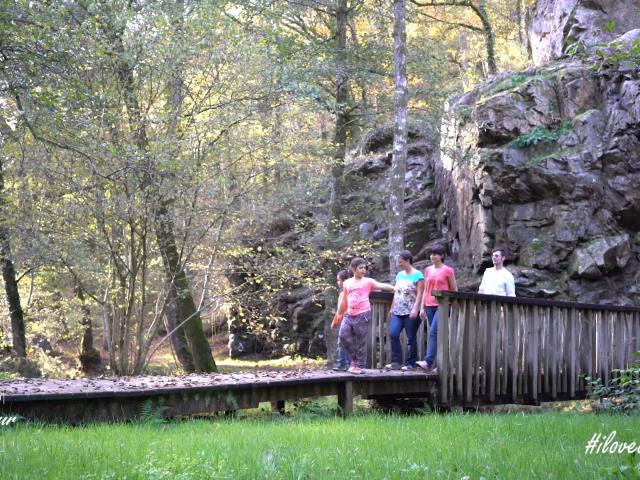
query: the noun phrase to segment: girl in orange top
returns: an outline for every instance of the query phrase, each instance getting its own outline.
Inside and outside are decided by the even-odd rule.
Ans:
[[[339,310],[346,312],[339,331],[339,337],[340,343],[352,359],[349,372],[355,374],[363,373],[366,362],[366,338],[371,317],[371,308],[369,300],[369,295],[372,290],[395,291],[394,286],[365,277],[366,271],[366,261],[358,256],[351,261],[350,269],[354,276],[343,282],[344,296]]]
[[[424,302],[424,308],[420,315],[423,320],[428,319],[430,325],[429,330],[429,338],[425,360],[417,362],[418,366],[429,372],[435,372],[434,365],[437,349],[438,307],[438,303],[432,292],[435,290],[442,290],[457,291],[458,289],[455,277],[455,273],[454,269],[444,264],[444,260],[446,256],[444,247],[437,245],[430,249],[430,258],[433,265],[426,268],[424,273],[425,279],[425,288],[423,296]]]

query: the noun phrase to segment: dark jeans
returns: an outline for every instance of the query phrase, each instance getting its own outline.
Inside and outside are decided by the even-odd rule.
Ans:
[[[350,356],[347,352],[342,346],[338,338],[337,355],[338,359],[337,360],[337,368],[345,368],[349,367],[351,360]]]
[[[413,319],[408,315],[398,315],[392,314],[389,326],[389,332],[391,347],[391,363],[403,364],[400,335],[404,328],[407,339],[406,365],[414,366],[417,360],[417,332],[421,321],[419,317]]]
[[[433,365],[436,357],[437,351],[437,340],[438,318],[438,307],[434,307],[426,306],[425,311],[426,315],[429,322],[429,336],[426,355],[425,360],[429,365]]]

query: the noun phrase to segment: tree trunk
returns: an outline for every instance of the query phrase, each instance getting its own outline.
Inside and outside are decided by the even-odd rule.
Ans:
[[[101,365],[101,359],[99,351],[95,349],[93,335],[90,310],[89,306],[85,304],[85,298],[81,286],[76,282],[75,289],[77,297],[81,305],[80,307],[82,316],[80,322],[82,329],[81,351],[79,358],[81,365],[81,369],[85,372],[94,372],[100,369]]]
[[[0,260],[5,287],[5,291],[11,320],[12,334],[12,348],[15,354],[19,357],[26,357],[26,349],[25,326],[14,265],[11,256],[11,248],[8,227],[4,224],[6,217],[4,210],[6,206],[3,198],[4,192],[4,175],[2,158],[0,158],[0,214]],[[11,129],[4,119],[0,118],[0,140],[4,141],[14,138]]]
[[[339,247],[340,219],[342,211],[341,202],[344,186],[344,167],[347,145],[347,130],[349,122],[348,105],[348,79],[346,42],[348,22],[348,12],[347,0],[337,0],[335,7],[336,24],[334,54],[336,74],[336,93],[335,126],[333,140],[333,163],[331,171],[331,188],[328,208],[329,212],[327,228],[327,247],[334,251]],[[327,348],[327,361],[332,364],[335,360],[337,333],[331,326],[332,317],[337,305],[337,297],[335,288],[327,288],[325,292],[325,310],[323,316],[325,331],[325,340]],[[339,267],[332,261],[326,271],[326,283],[333,284]]]
[[[5,287],[6,296],[11,320],[12,332],[12,348],[15,354],[20,357],[26,357],[26,350],[25,327],[18,288],[14,266],[12,262],[8,232],[3,225],[0,229],[0,259]]]
[[[158,205],[154,220],[157,240],[162,256],[169,287],[172,291],[170,299],[175,298],[177,326],[181,324],[193,357],[193,370],[203,372],[216,372],[217,368],[213,358],[211,349],[204,331],[200,314],[196,307],[191,294],[191,289],[175,242],[173,222],[169,213],[164,205]]]
[[[481,21],[485,39],[485,46],[487,58],[487,65],[489,74],[492,75],[496,74],[497,70],[495,55],[495,39],[493,31],[486,8],[486,4],[485,0],[481,0],[477,5],[471,4],[471,7]]]
[[[404,247],[404,214],[405,180],[407,152],[408,88],[407,81],[406,50],[406,0],[394,0],[393,4],[394,24],[393,36],[394,40],[394,47],[393,54],[395,74],[395,125],[392,162],[390,176],[389,246],[390,254],[390,272],[392,279],[397,272],[397,262],[399,253]]]
[[[165,325],[168,333],[174,330],[176,330],[169,338],[177,358],[185,371],[190,373],[195,371],[194,359],[188,344],[184,328],[178,326],[178,313],[179,309],[178,300],[176,296],[176,290],[173,284],[173,278],[167,278],[167,294],[165,313]],[[169,272],[171,269],[169,265],[165,263],[165,272]],[[162,260],[165,261],[164,255]]]

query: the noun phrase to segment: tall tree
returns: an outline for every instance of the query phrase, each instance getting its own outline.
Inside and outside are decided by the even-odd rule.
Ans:
[[[395,87],[395,121],[392,162],[390,173],[389,241],[390,259],[390,270],[393,277],[397,271],[397,262],[399,253],[404,247],[404,217],[405,179],[407,152],[408,94],[406,38],[406,0],[394,0],[393,5],[394,28],[393,33],[394,44],[393,51]]]
[[[148,191],[154,207],[153,221],[157,242],[163,261],[169,289],[170,309],[174,310],[176,327],[184,330],[191,356],[184,349],[184,345],[180,344],[181,352],[180,359],[185,361],[184,367],[188,370],[210,372],[217,370],[208,341],[204,333],[200,313],[196,308],[191,289],[176,241],[173,215],[168,208],[173,198],[155,187],[162,183],[150,152],[147,131],[147,121],[142,111],[135,85],[135,68],[131,61],[134,53],[127,50],[123,39],[126,25],[115,23],[115,18],[110,18],[105,28],[105,35],[112,41],[116,74],[122,90],[134,143],[138,150],[138,154],[144,159],[143,188]],[[178,64],[169,79],[169,138],[175,135],[177,119],[180,114],[183,97],[180,67]],[[176,31],[180,36],[184,7],[181,0],[176,0],[172,18],[177,26]]]
[[[488,73],[492,75],[497,72],[495,49],[495,37],[492,24],[487,9],[486,0],[437,0],[429,1],[411,0],[412,3],[421,7],[443,7],[447,6],[462,7],[470,9],[477,17],[481,23],[481,27],[462,22],[448,22],[463,28],[482,33],[485,42],[486,60]],[[431,19],[438,21],[444,20],[430,16]]]
[[[11,252],[11,246],[9,234],[9,229],[6,223],[8,217],[6,210],[4,176],[4,160],[3,158],[4,152],[0,150],[0,261],[11,322],[12,334],[12,348],[14,353],[20,357],[26,357],[26,349],[25,326],[23,311],[21,304],[17,278]],[[4,118],[0,116],[0,144],[4,147],[14,139],[14,134]]]

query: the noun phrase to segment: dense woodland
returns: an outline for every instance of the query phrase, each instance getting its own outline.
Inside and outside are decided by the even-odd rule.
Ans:
[[[75,355],[78,372],[99,370],[101,350],[110,373],[120,375],[145,373],[156,352],[169,346],[183,371],[216,371],[210,335],[227,333],[227,321],[284,322],[270,306],[278,293],[296,286],[321,291],[331,287],[336,270],[350,254],[365,254],[370,245],[345,246],[340,236],[357,206],[341,200],[348,189],[344,170],[373,129],[396,125],[393,173],[401,182],[408,124],[415,125],[436,142],[444,100],[501,71],[526,67],[530,56],[525,32],[531,5],[525,0],[394,0],[249,0],[239,1],[145,0],[15,1],[0,5],[0,209],[0,254],[4,283],[0,329],[0,355],[5,369],[34,365],[48,375],[69,374],[70,366],[51,354],[64,347]],[[268,244],[280,221],[292,225],[299,236],[320,239],[324,248],[291,249]],[[402,224],[390,227],[388,250],[401,248]],[[389,208],[402,209],[402,199],[391,199]],[[250,264],[263,255],[259,273]]]

